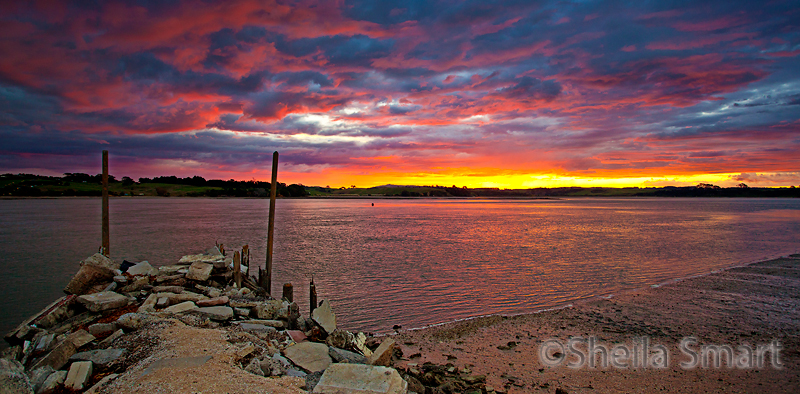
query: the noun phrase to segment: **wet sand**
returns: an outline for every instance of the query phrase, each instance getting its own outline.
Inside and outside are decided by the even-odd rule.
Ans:
[[[505,393],[555,392],[558,388],[571,393],[729,392],[800,393],[800,254],[787,257],[759,263],[618,295],[608,299],[591,300],[562,309],[512,317],[492,316],[400,333],[396,339],[403,351],[403,360],[396,365],[400,368],[415,368],[426,362],[441,364],[450,363],[459,368],[468,368],[474,374],[486,374],[486,386]],[[565,363],[579,364],[578,355],[566,348],[561,355],[567,358],[557,366],[545,365],[540,359],[540,351],[546,340],[556,340],[565,345],[569,338],[596,338],[596,343],[610,349],[617,345],[624,345],[631,350],[646,337],[651,345],[649,355],[654,356],[653,345],[663,345],[670,359],[666,368],[633,367],[632,355],[627,360],[628,368],[601,367],[602,351],[595,351],[597,363],[593,369],[585,359],[580,368],[569,368]],[[694,361],[689,353],[681,350],[680,343],[685,337],[695,337],[698,342],[688,344],[686,349],[699,353],[703,345],[730,345],[741,364],[748,360],[746,350],[736,347],[747,346],[757,352],[757,345],[768,345],[778,340],[782,348],[774,352],[780,356],[774,360],[769,352],[764,352],[763,366],[729,367],[723,358],[720,368],[714,368],[710,357],[707,367],[688,368],[680,364]],[[577,350],[588,353],[588,343],[575,345]],[[546,352],[549,357],[559,356],[554,348]],[[774,361],[782,364],[782,369],[775,368]]]

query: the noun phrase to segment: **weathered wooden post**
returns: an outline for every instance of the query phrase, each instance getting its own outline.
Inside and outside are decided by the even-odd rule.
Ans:
[[[247,271],[245,273],[245,277],[249,276],[250,264],[249,245],[245,245],[242,247],[241,258],[241,264],[245,265],[247,267]]]
[[[309,290],[310,314],[312,314],[314,310],[318,306],[317,299],[316,287],[313,278],[313,276],[310,283]]]
[[[234,274],[234,279],[237,289],[241,289],[242,283],[241,268],[240,255],[240,251],[235,251],[233,256]]]
[[[267,247],[266,266],[264,271],[259,271],[259,284],[269,295],[271,293],[272,265],[274,230],[275,203],[277,188],[277,181],[278,161],[279,155],[276,150],[273,154],[270,198]]]
[[[104,256],[110,256],[110,246],[109,223],[109,212],[108,189],[108,151],[103,149],[102,154],[102,248]]]
[[[282,298],[286,300],[291,303],[292,301],[293,303],[293,287],[292,283],[285,283],[283,286],[283,294]]]

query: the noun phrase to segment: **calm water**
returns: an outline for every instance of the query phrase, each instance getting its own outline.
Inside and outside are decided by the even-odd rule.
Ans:
[[[279,293],[281,283],[292,282],[302,311],[307,314],[307,284],[313,274],[320,298],[329,298],[343,328],[386,332],[396,323],[408,328],[492,313],[514,314],[566,304],[570,301],[612,293],[800,250],[800,199],[586,199],[517,201],[503,200],[374,200],[277,200],[273,289]],[[0,246],[4,253],[0,269],[0,292],[4,297],[0,327],[3,333],[56,298],[77,269],[79,261],[95,252],[100,244],[100,199],[24,199],[0,201]],[[219,241],[230,249],[249,243],[253,262],[264,263],[268,201],[259,199],[207,199],[119,198],[111,200],[111,249],[114,260],[148,260],[155,265],[174,264],[182,255],[204,251]]]

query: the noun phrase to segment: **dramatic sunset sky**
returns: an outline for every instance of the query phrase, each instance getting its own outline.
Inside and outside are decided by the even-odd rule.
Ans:
[[[6,1],[0,7],[0,172],[60,175],[65,172],[99,173],[101,150],[110,150],[112,175],[137,178],[165,175],[268,180],[273,150],[281,152],[280,182],[326,186],[402,184],[519,188],[545,186],[632,186],[693,185],[704,181],[727,187],[742,182],[755,186],[800,185],[800,4],[796,1],[511,1],[507,2],[365,1],[296,2],[284,1],[129,1]]]

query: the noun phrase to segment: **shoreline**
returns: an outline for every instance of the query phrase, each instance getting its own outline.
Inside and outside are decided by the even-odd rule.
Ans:
[[[588,300],[540,312],[510,316],[488,316],[438,325],[422,329],[401,331],[395,338],[400,342],[404,358],[400,368],[416,369],[428,362],[450,365],[486,376],[486,385],[505,393],[551,392],[557,388],[570,393],[641,392],[661,391],[680,392],[740,391],[795,392],[800,388],[800,356],[798,335],[800,331],[800,253],[785,257],[736,265],[709,273],[671,281],[659,286],[635,289],[609,298]],[[562,364],[551,366],[544,364],[539,353],[548,339],[556,338],[565,343],[571,338],[595,338],[607,346],[635,343],[636,339],[646,337],[665,346],[672,358],[666,369],[631,367],[624,369],[583,367],[575,369]],[[700,344],[730,345],[734,348],[743,343],[767,344],[776,339],[783,343],[780,360],[784,368],[779,370],[768,364],[761,368],[684,368],[679,364],[686,361],[680,346],[681,340],[691,336],[698,337]],[[762,309],[777,303],[766,320]],[[768,295],[757,290],[771,288],[774,292]]]

